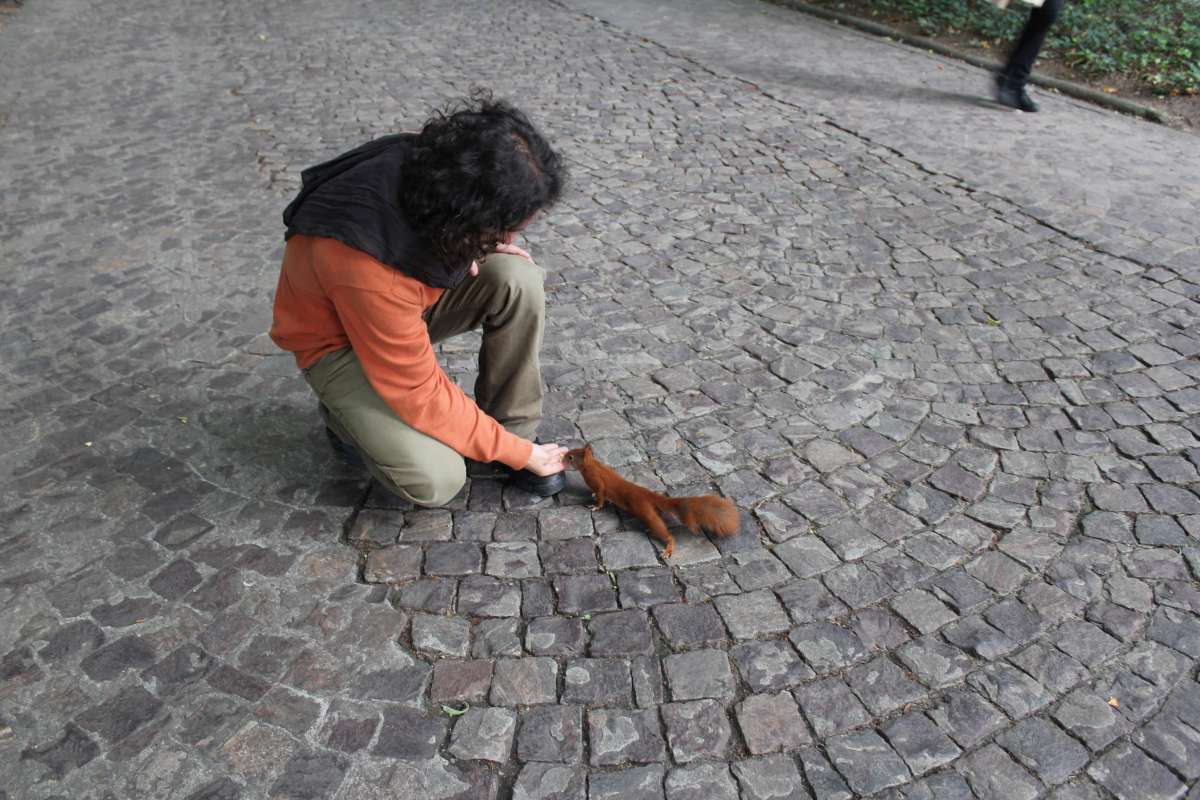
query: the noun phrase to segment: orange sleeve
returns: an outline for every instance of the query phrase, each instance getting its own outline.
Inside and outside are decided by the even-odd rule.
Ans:
[[[532,451],[532,443],[505,430],[502,425],[484,412],[445,374],[436,358],[422,314],[423,309],[419,290],[405,279],[396,279],[390,291],[341,285],[332,290],[331,297],[342,325],[371,385],[406,424],[450,447],[464,456],[483,462],[498,461],[516,469],[526,466]]]

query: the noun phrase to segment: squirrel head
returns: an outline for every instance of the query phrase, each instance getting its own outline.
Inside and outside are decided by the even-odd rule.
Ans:
[[[565,464],[570,468],[579,469],[581,465],[590,461],[594,460],[591,443],[586,443],[584,447],[568,450],[564,457]]]

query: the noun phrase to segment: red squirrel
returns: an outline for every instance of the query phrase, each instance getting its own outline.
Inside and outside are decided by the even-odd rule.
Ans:
[[[591,445],[587,444],[582,448],[569,450],[564,458],[567,466],[578,470],[594,495],[595,503],[590,510],[599,510],[607,500],[639,519],[648,527],[652,535],[666,545],[661,555],[665,558],[673,555],[674,539],[664,523],[661,513],[668,512],[694,533],[699,533],[702,527],[720,538],[738,533],[740,520],[737,508],[727,499],[713,495],[671,498],[628,481],[594,457]]]

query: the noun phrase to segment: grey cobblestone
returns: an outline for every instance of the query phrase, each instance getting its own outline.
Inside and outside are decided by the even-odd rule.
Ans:
[[[732,734],[723,706],[713,699],[663,704],[660,708],[668,745],[675,761],[682,764],[702,759],[720,760],[727,757]]]
[[[628,762],[637,763],[660,763],[666,760],[666,751],[659,724],[657,712],[643,710],[593,710],[587,712],[588,736],[590,747],[589,763],[595,766],[610,766]]]
[[[741,795],[744,800],[808,800],[809,796],[805,789],[801,776],[793,760],[784,755],[774,755],[734,762],[731,768],[741,789]]]
[[[750,695],[737,708],[737,719],[748,749],[754,756],[781,750],[796,750],[812,741],[792,696],[782,692],[775,695]]]

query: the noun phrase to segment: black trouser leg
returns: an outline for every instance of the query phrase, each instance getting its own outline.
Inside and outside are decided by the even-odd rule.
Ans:
[[[1048,31],[1058,17],[1065,0],[1045,0],[1044,5],[1032,9],[1029,18],[1012,50],[1002,75],[1011,88],[1022,88],[1028,80],[1035,60],[1044,43]]]

